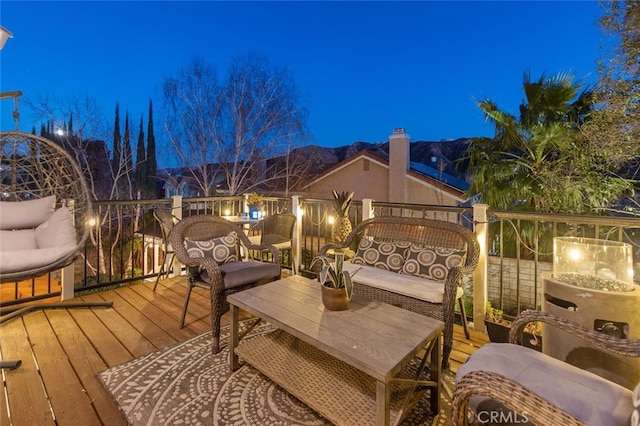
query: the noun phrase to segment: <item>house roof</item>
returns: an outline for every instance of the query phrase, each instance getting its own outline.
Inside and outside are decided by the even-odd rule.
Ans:
[[[470,185],[465,181],[457,178],[433,168],[420,163],[410,162],[410,168],[407,173],[407,177],[430,186],[432,186],[444,191],[457,198],[461,198]],[[385,168],[389,169],[389,160],[367,151],[362,151],[334,165],[318,175],[308,184],[303,189],[315,184],[333,174],[361,159],[365,158],[376,163]]]

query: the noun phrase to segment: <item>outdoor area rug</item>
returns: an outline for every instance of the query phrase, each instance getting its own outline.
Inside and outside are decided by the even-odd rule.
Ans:
[[[221,329],[221,342],[224,346],[218,354],[211,354],[211,333],[204,333],[184,342],[168,347],[98,373],[98,377],[117,403],[124,417],[130,425],[259,425],[329,425],[329,422],[275,384],[252,367],[246,364],[234,372],[230,371],[228,364],[228,326]],[[447,371],[444,375],[440,414],[435,420],[430,411],[428,397],[423,397],[402,425],[450,425],[450,413],[451,397],[454,386],[453,374]],[[248,336],[273,331],[272,325],[261,323]],[[251,321],[243,321],[240,329],[246,328]]]

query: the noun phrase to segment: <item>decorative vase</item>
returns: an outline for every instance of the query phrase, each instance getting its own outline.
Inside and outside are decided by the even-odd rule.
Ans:
[[[348,309],[349,303],[349,299],[347,298],[346,289],[344,288],[340,288],[338,289],[321,285],[322,296],[322,300],[324,305],[328,310],[337,311],[344,310]]]

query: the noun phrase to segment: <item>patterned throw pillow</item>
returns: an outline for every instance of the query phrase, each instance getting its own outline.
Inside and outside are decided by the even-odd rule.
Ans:
[[[235,231],[233,231],[225,236],[203,241],[195,241],[185,240],[184,244],[188,254],[191,258],[202,257],[208,257],[212,258],[220,265],[238,261],[239,257],[236,251],[237,247],[237,241],[238,237]]]
[[[438,281],[445,281],[450,268],[464,264],[466,255],[466,251],[444,248],[434,248],[411,246],[407,252],[407,255],[401,270],[402,274],[417,276]]]
[[[352,260],[352,264],[357,264],[371,266],[395,272],[399,272],[403,265],[405,258],[405,253],[411,244],[408,242],[398,242],[394,243],[388,242],[379,242],[364,237],[360,242],[355,256]]]

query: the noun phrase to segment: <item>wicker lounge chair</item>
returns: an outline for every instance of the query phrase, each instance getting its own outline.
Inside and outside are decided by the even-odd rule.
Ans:
[[[281,258],[279,250],[271,245],[254,245],[239,227],[221,217],[209,215],[199,215],[185,218],[175,224],[169,236],[169,240],[177,259],[187,267],[189,284],[180,321],[181,327],[183,327],[191,291],[194,286],[210,289],[211,295],[211,315],[213,334],[213,353],[219,352],[220,317],[230,309],[225,297],[229,294],[279,279],[281,275]],[[241,243],[247,250],[269,250],[272,255],[272,262],[241,261],[240,252]],[[194,245],[193,249],[188,246]]]
[[[622,339],[591,330],[549,313],[529,310],[521,313],[513,323],[510,333],[510,343],[490,343],[477,350],[457,371],[452,413],[453,425],[467,425],[473,420],[486,423],[491,415],[522,424],[525,420],[534,424],[549,426],[584,425],[638,425],[640,421],[640,382],[635,389],[635,418],[632,391],[591,372],[583,370],[529,348],[515,344],[521,338],[525,325],[531,322],[540,321],[570,333],[612,353],[632,357],[640,357],[640,339]]]

